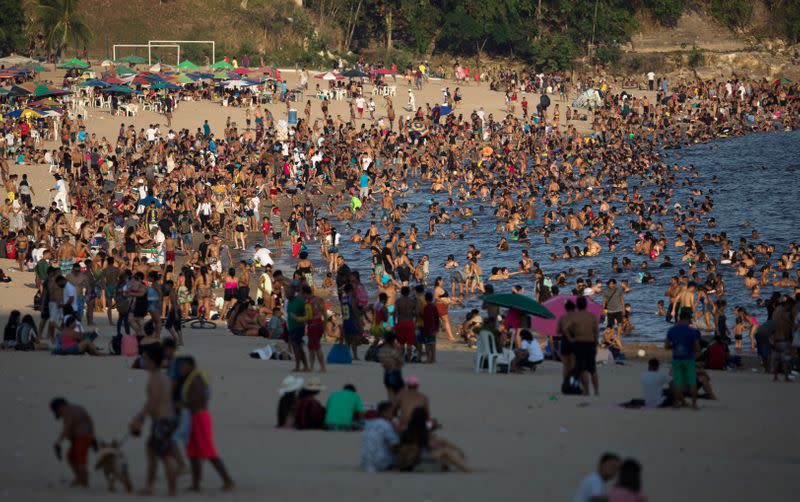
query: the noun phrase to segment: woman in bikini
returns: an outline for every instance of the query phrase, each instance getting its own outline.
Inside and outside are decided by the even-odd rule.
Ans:
[[[444,287],[444,279],[441,277],[436,277],[434,284],[434,300],[441,322],[444,327],[449,340],[454,341],[452,330],[449,319],[449,306],[451,302],[447,292]]]
[[[199,269],[199,274],[196,281],[196,286],[195,295],[198,300],[198,317],[205,319],[207,315],[209,315],[211,303],[211,278],[206,267],[204,266]]]

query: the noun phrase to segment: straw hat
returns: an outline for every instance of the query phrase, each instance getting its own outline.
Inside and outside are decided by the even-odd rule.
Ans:
[[[288,393],[295,392],[303,388],[304,383],[304,379],[293,375],[288,375],[290,376],[285,377],[281,384],[279,388],[279,395],[282,396]]]
[[[313,376],[308,379],[302,387],[303,390],[311,391],[315,391],[317,392],[325,390],[325,386],[321,384],[319,377]]]

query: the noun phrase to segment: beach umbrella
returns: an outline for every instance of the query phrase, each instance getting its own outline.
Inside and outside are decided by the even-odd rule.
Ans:
[[[124,84],[124,81],[118,77],[114,76],[109,76],[102,79],[110,86]]]
[[[324,80],[329,81],[340,80],[344,80],[345,77],[338,75],[335,74],[331,72],[326,72],[322,74],[315,75],[315,78]]]
[[[127,66],[123,65],[119,65],[115,70],[116,74],[121,76],[126,75],[133,75],[138,73]]]
[[[29,95],[33,93],[32,89],[28,89],[20,85],[13,85],[9,87],[9,94],[15,96],[25,96]]]
[[[187,75],[194,79],[211,79],[215,76],[211,73],[207,72],[203,72],[197,71],[199,72],[191,72],[187,73]]]
[[[9,55],[0,59],[0,65],[12,66],[19,65],[24,65],[38,63],[35,59],[30,58],[14,54]]]
[[[182,74],[177,77],[176,81],[181,84],[191,84],[195,82],[196,81],[189,76],[185,74]]]
[[[236,89],[253,85],[251,82],[239,79],[234,80],[229,80],[221,83],[227,88],[230,89]]]
[[[420,137],[425,137],[429,132],[429,130],[423,119],[417,118],[410,123],[409,127],[409,131],[414,134],[418,135]]]
[[[441,107],[440,105],[440,116],[444,117],[452,113],[453,111],[451,107],[446,105],[442,105]]]
[[[213,79],[218,80],[225,80],[230,78],[230,75],[225,71],[219,71],[221,72],[217,72],[212,75]]]
[[[560,336],[557,332],[558,319],[563,316],[566,312],[565,304],[569,301],[576,302],[577,296],[567,295],[559,295],[544,302],[542,305],[555,315],[555,318],[549,318],[535,317],[531,319],[531,328],[538,333],[550,337],[556,337]],[[603,309],[602,305],[596,302],[587,296],[587,309],[596,319],[599,322]]]
[[[142,64],[148,61],[143,57],[135,55],[129,55],[118,59],[115,61],[131,64]]]
[[[541,304],[537,302],[527,295],[514,293],[492,293],[494,294],[485,295],[481,297],[484,302],[502,307],[512,308],[525,314],[550,319],[554,319],[555,315],[549,310]]]
[[[365,77],[368,75],[361,70],[356,68],[342,72],[341,74],[343,77],[354,78],[360,78]]]
[[[152,89],[160,90],[161,89],[180,89],[180,86],[167,82],[159,82],[151,86]]]
[[[37,109],[52,108],[61,106],[61,103],[56,101],[51,98],[47,98],[45,99],[41,99],[34,102],[27,103],[29,106],[37,108]]]
[[[70,92],[61,89],[53,88],[43,84],[40,84],[35,87],[32,94],[36,97],[55,96],[67,94]]]
[[[103,92],[121,94],[131,94],[136,92],[135,90],[127,86],[123,85],[118,85],[113,87],[102,89]]]
[[[0,95],[5,95],[10,94],[11,91],[10,88],[6,87],[0,87]]]
[[[232,64],[228,62],[223,59],[211,65],[212,70],[213,69],[224,69],[229,70],[234,68]]]
[[[255,71],[248,68],[242,67],[232,69],[230,73],[238,75],[244,75],[252,72]]]
[[[183,70],[195,70],[199,68],[196,64],[189,60],[185,60],[183,61],[177,65],[177,68]]]
[[[393,75],[397,72],[391,69],[382,68],[380,69],[374,69],[370,70],[370,73],[381,75]]]
[[[34,72],[42,72],[46,71],[46,68],[41,65],[42,64],[36,63],[31,63],[23,66],[24,69]]]
[[[100,88],[111,87],[112,84],[99,79],[89,79],[77,85],[77,87],[96,87]]]
[[[105,68],[113,66],[114,63],[110,60],[103,60],[100,65],[101,65],[101,67]]]
[[[42,117],[42,113],[40,111],[30,108],[25,108],[21,113],[21,117],[24,118],[38,118]]]
[[[67,69],[86,69],[90,67],[89,63],[83,61],[77,58],[73,58],[58,66],[58,68]]]

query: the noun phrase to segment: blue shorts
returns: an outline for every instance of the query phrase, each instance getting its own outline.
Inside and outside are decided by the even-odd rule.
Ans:
[[[289,342],[293,344],[301,345],[303,343],[304,331],[304,326],[299,328],[295,328],[288,331]]]

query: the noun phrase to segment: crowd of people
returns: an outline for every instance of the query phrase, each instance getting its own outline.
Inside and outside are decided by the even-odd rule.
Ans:
[[[795,299],[800,292],[797,243],[783,250],[760,240],[756,230],[744,237],[715,232],[714,192],[693,184],[696,168],[666,164],[663,151],[726,136],[800,128],[800,85],[750,80],[668,82],[663,78],[654,94],[634,95],[611,85],[564,74],[519,75],[506,70],[488,77],[511,104],[524,93],[567,95],[573,89],[599,88],[604,103],[592,111],[588,135],[580,133],[574,119],[541,99],[535,111],[508,105],[502,117],[462,103],[460,89],[445,90],[443,103],[455,111],[443,115],[441,105],[416,107],[409,77],[409,117],[397,117],[392,97],[382,96],[377,117],[359,92],[352,92],[349,121],[331,113],[326,99],[319,102],[321,118],[312,120],[312,105],[289,127],[259,103],[248,101],[245,125],[228,119],[223,130],[214,130],[206,119],[193,129],[121,124],[116,138],[98,137],[80,114],[41,118],[3,116],[0,138],[0,173],[7,195],[1,218],[4,255],[35,276],[40,321],[16,311],[5,330],[4,347],[17,350],[52,349],[55,354],[103,353],[94,343],[95,313],[115,324],[120,346],[132,336],[143,367],[151,371],[147,402],[130,427],[137,434],[146,416],[152,419],[146,491],[150,491],[157,461],[164,460],[172,492],[180,458],[173,437],[187,409],[191,424],[186,450],[191,462],[194,488],[199,488],[201,459],[209,459],[229,488],[233,485],[212,443],[207,383],[188,357],[164,375],[164,346],[185,344],[181,325],[189,317],[223,320],[234,335],[283,339],[289,344],[296,371],[326,370],[322,338],[346,344],[357,361],[361,345],[370,345],[364,357],[381,363],[387,395],[369,421],[353,385],[331,395],[325,407],[314,397],[324,388],[317,377],[283,381],[278,416],[279,427],[338,430],[364,427],[362,461],[365,470],[442,468],[468,470],[463,450],[434,434],[427,398],[420,398],[417,379],[401,376],[405,363],[435,363],[438,333],[469,342],[484,329],[512,342],[511,369],[535,368],[544,358],[542,347],[563,362],[565,388],[599,392],[595,353],[601,341],[621,352],[623,335],[633,329],[625,294],[632,286],[614,276],[624,271],[641,273],[637,287],[652,287],[650,268],[677,268],[659,307],[670,328],[665,347],[672,350],[672,404],[682,405],[687,390],[695,406],[699,373],[693,362],[702,350],[699,326],[723,349],[722,366],[732,365],[728,345],[742,351],[744,337],[762,358],[765,370],[786,378],[797,361]],[[541,303],[563,291],[577,296],[573,310],[559,319],[559,343],[536,339],[527,319],[485,304],[486,318],[473,310],[457,330],[450,309],[462,309],[513,276]],[[765,285],[777,290],[764,304],[768,323],[737,306],[732,340],[727,326],[725,292],[730,289],[721,275],[722,267],[733,268],[756,300]],[[64,435],[73,439],[76,482],[85,485],[85,453],[91,426],[84,413],[57,399],[52,406],[58,417],[74,417]],[[34,190],[27,178],[10,174],[9,162],[25,166],[47,164],[54,178],[52,204],[33,205]],[[499,249],[509,261],[484,273],[482,249],[495,244],[469,239],[478,217],[493,219]],[[448,202],[428,204],[429,228],[419,228],[407,219],[416,206],[400,201],[406,192],[447,193]],[[611,270],[554,271],[557,262],[610,255]],[[373,256],[371,270],[353,270],[342,250],[344,239]],[[640,494],[639,464],[624,461],[618,490]],[[529,245],[534,232],[548,243],[563,241],[564,253],[537,257]],[[443,264],[431,264],[426,249],[468,241]],[[632,237],[640,265],[615,253],[621,240]],[[590,297],[602,298],[606,329],[586,309]],[[619,458],[603,457],[600,478],[613,478]],[[683,205],[672,198],[676,185],[691,187],[691,197]],[[419,88],[428,74],[422,66],[413,79]],[[0,103],[4,112],[18,108],[18,101]],[[443,242],[441,229],[461,225]],[[645,389],[647,403],[657,381],[655,376]],[[458,65],[461,81],[470,74]],[[272,91],[285,95],[285,83]]]

